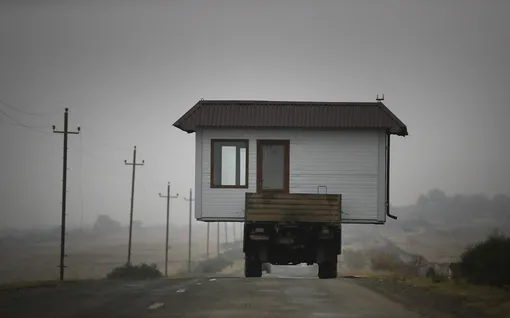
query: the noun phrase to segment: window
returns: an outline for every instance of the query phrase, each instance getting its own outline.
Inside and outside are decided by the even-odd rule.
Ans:
[[[247,188],[248,186],[247,178],[248,172],[248,140],[213,140],[211,142],[211,188]]]

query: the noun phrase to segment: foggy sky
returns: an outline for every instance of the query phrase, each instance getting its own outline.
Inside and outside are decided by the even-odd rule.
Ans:
[[[0,104],[0,109],[23,124],[35,127],[36,131],[21,127],[0,113],[0,226],[32,227],[58,225],[60,221],[62,162],[62,135],[51,134],[51,125],[63,130],[63,108],[70,107],[70,130],[81,125],[82,133],[69,138],[68,215],[69,225],[79,225],[82,210],[84,223],[92,223],[98,214],[108,214],[124,223],[128,221],[131,178],[131,167],[124,165],[124,160],[132,161],[132,147],[137,144],[139,160],[145,160],[145,166],[136,169],[135,218],[149,224],[164,223],[165,201],[157,196],[172,181],[172,192],[187,196],[194,181],[194,136],[172,127],[172,123],[200,99],[243,99],[333,101],[375,101],[377,94],[385,94],[385,104],[408,125],[410,137],[392,137],[391,186],[391,205],[412,204],[420,194],[437,187],[448,193],[510,193],[510,124],[510,108],[508,94],[510,87],[510,24],[507,20],[509,1],[408,1],[400,0],[380,1],[239,1],[24,1],[4,1],[0,8],[0,101],[27,112],[50,113],[44,116],[26,115]],[[188,202],[178,199],[172,201],[172,222],[187,222]]]

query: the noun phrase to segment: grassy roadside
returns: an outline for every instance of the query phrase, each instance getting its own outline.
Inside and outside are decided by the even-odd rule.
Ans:
[[[191,274],[184,270],[172,275],[169,275],[168,279],[178,279],[183,278],[196,277],[201,275],[220,274],[230,274],[238,272],[244,268],[244,260],[242,257],[242,253],[238,250],[230,250],[223,253],[218,256],[199,262],[192,271]]]
[[[454,297],[459,298],[465,307],[474,308],[490,315],[505,317],[510,317],[510,292],[499,288],[488,286],[482,286],[470,284],[463,282],[455,282],[451,280],[446,280],[442,282],[435,283],[431,279],[420,277],[413,278],[402,278],[401,282],[414,286],[439,295]]]
[[[355,277],[359,277],[359,283],[365,286],[397,300],[405,302],[414,307],[419,305],[423,307],[422,312],[428,312],[427,306],[432,310],[438,310],[442,312],[448,312],[455,315],[455,317],[510,317],[510,292],[496,287],[475,285],[464,282],[458,282],[448,279],[438,282],[431,281],[432,279],[424,277],[406,277],[389,274],[360,273]]]
[[[242,269],[244,265],[244,261],[239,259],[239,251],[235,250],[231,250],[225,252],[214,258],[200,262],[196,269],[190,273],[186,271],[181,271],[167,277],[160,277],[164,279],[182,279],[194,277],[201,274],[209,274],[216,273],[227,274],[236,272]],[[50,288],[70,284],[104,280],[104,278],[100,279],[75,279],[62,281],[58,280],[25,281],[0,284],[0,292],[7,291],[14,291],[23,289],[44,288]]]
[[[2,284],[0,286],[0,292],[5,291],[13,291],[23,289],[39,288],[48,287],[56,287],[65,284],[69,284],[87,281],[93,281],[91,280],[66,280],[62,281],[58,280],[47,280],[43,281],[33,281],[17,282]]]

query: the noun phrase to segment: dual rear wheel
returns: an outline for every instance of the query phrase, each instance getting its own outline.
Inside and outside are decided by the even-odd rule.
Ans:
[[[262,275],[262,264],[260,261],[256,260],[245,259],[245,277],[261,277]]]
[[[334,261],[325,261],[319,264],[318,274],[318,278],[321,279],[330,279],[337,278],[338,276],[337,264],[336,260]]]

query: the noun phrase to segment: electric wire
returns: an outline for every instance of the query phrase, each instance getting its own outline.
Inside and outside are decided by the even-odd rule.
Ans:
[[[22,123],[13,117],[2,110],[0,110],[0,114],[1,114],[9,119],[16,124],[16,125],[27,129],[41,134],[44,134],[48,135],[52,134],[51,132],[47,132],[37,129],[38,128],[42,128],[46,126],[32,126],[26,125]]]
[[[57,114],[63,110],[61,109],[49,112],[39,113],[34,112],[30,112],[14,107],[8,104],[1,100],[0,99],[0,104],[12,110],[26,115],[37,116],[53,116]]]

